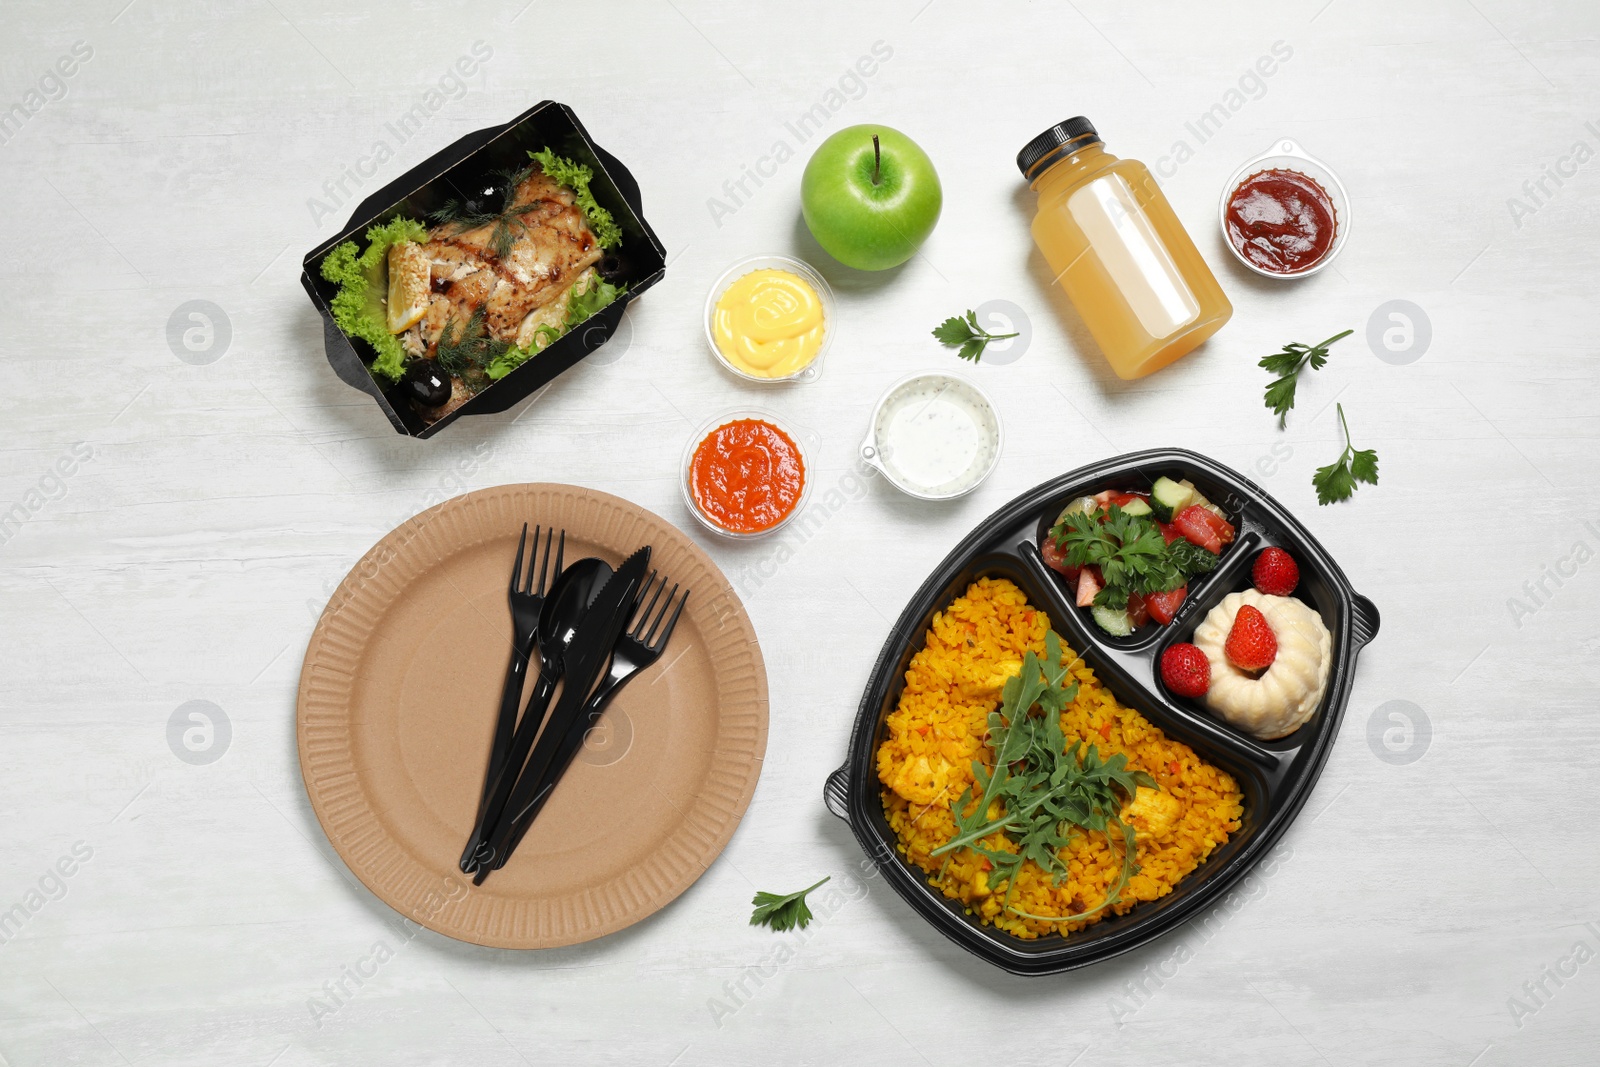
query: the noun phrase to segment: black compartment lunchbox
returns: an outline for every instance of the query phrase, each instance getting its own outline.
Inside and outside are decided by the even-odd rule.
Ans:
[[[666,259],[663,246],[642,215],[639,185],[627,168],[592,140],[570,107],[545,100],[508,123],[470,133],[363,200],[341,232],[308,253],[303,259],[302,284],[323,317],[326,357],[342,381],[372,395],[397,432],[427,439],[460,417],[501,412],[514,405],[590,354],[614,334],[628,303],[663,277]],[[497,170],[517,169],[528,164],[527,152],[547,148],[587,166],[595,173],[590,189],[598,203],[613,215],[624,237],[613,253],[619,262],[609,279],[627,286],[623,296],[441,420],[428,425],[396,389],[383,387],[366,368],[375,355],[366,342],[349,338],[334,324],[330,303],[338,288],[320,275],[321,261],[334,247],[350,239],[364,248],[366,229],[402,215],[422,220],[447,201],[485,184]]]
[[[846,763],[828,777],[824,792],[828,809],[847,821],[861,846],[900,895],[946,937],[990,963],[1022,976],[1052,974],[1096,963],[1146,944],[1204,912],[1266,855],[1301,811],[1328,758],[1351,692],[1357,654],[1377,633],[1380,615],[1372,603],[1354,591],[1340,568],[1317,541],[1265,491],[1229,468],[1187,450],[1163,449],[1125,455],[1071,472],[1019,496],[992,515],[952,551],[915,594],[894,625],[872,672],[858,712]],[[902,857],[884,813],[874,762],[887,717],[897,706],[910,659],[922,646],[933,617],[963,593],[971,582],[988,575],[1014,581],[1121,702],[1235,777],[1245,797],[1241,828],[1165,896],[1071,934],[1024,939],[983,924],[929,884],[927,875]],[[1106,489],[1145,490],[1160,476],[1189,480],[1234,520],[1238,534],[1213,571],[1192,581],[1189,595],[1170,625],[1144,628],[1121,640],[1104,634],[1075,602],[1066,580],[1044,564],[1037,546],[1068,501]],[[1300,564],[1301,582],[1294,595],[1318,611],[1333,637],[1333,660],[1323,702],[1311,719],[1288,737],[1269,742],[1252,739],[1195,703],[1168,695],[1158,677],[1159,654],[1171,643],[1189,640],[1198,623],[1226,594],[1249,587],[1251,565],[1262,547],[1284,547]]]

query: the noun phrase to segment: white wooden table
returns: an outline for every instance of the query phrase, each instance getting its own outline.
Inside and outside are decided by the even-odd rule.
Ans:
[[[367,16],[294,0],[243,6],[99,0],[7,7],[0,69],[0,226],[6,248],[0,455],[0,549],[0,922],[0,1065],[92,1065],[968,1063],[999,1054],[1020,1063],[1569,1064],[1591,1062],[1600,998],[1595,689],[1600,680],[1596,221],[1600,221],[1600,8],[1568,2],[1312,0],[1231,4],[964,5],[952,0],[788,8],[664,0],[601,15],[582,5],[373,4]],[[1086,972],[1026,981],[989,968],[942,940],[879,880],[858,876],[861,851],[819,800],[890,618],[961,534],[1014,494],[1082,463],[1159,443],[1192,447],[1249,473],[1297,512],[1384,613],[1325,776],[1272,866],[1213,921]],[[627,497],[693,530],[741,589],[767,652],[773,713],[765,774],[741,831],[699,884],[647,923],[593,944],[538,954],[490,951],[407,930],[345,871],[310,814],[294,752],[294,687],[307,638],[326,596],[368,545],[412,513],[463,489],[529,480],[569,480]],[[462,421],[430,443],[402,438],[323,361],[321,323],[298,285],[299,258],[341,226],[355,200],[456,138],[548,98],[564,100],[641,181],[646,212],[673,256],[665,280],[629,311],[627,335],[510,414]],[[1033,253],[1015,150],[1047,124],[1081,112],[1097,122],[1111,151],[1150,163],[1235,301],[1235,320],[1201,353],[1136,384],[1113,380]],[[942,317],[994,300],[1018,304],[1030,322],[1027,348],[969,371],[999,403],[1008,441],[997,473],[971,497],[942,507],[914,503],[852,467],[871,399],[908,370],[957,365],[927,334]],[[827,262],[797,219],[799,175],[823,131],[870,119],[902,129],[928,149],[945,183],[945,212],[923,255],[898,272],[860,276]],[[814,431],[824,522],[813,536],[735,548],[706,541],[680,503],[678,450],[703,417],[754,400]],[[767,251],[798,253],[827,272],[841,298],[841,333],[820,383],[782,393],[737,385],[708,358],[699,320],[707,285],[735,258]],[[1214,215],[1232,168],[1285,136],[1332,163],[1354,195],[1352,239],[1332,270],[1290,286],[1251,279],[1227,262]],[[1311,382],[1284,433],[1261,406],[1261,354],[1355,328]],[[1359,445],[1380,451],[1383,481],[1341,507],[1316,507],[1310,474],[1338,454],[1337,398]],[[746,926],[753,891],[798,888],[828,873],[847,888],[801,937]],[[1411,347],[1384,349],[1387,314],[1407,300]]]

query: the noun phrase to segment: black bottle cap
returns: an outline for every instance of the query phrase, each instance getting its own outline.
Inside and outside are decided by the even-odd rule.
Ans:
[[[1036,170],[1043,162],[1059,157],[1068,146],[1075,149],[1095,143],[1099,143],[1100,139],[1092,123],[1085,116],[1076,116],[1054,125],[1028,142],[1018,154],[1016,162],[1024,177],[1031,180]]]

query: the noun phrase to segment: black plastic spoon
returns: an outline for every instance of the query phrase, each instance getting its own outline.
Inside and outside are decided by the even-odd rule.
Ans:
[[[472,873],[479,864],[479,854],[500,819],[502,811],[533,746],[548,709],[554,689],[564,673],[566,652],[591,602],[612,575],[612,567],[602,559],[583,558],[564,568],[545,600],[539,620],[538,645],[541,661],[537,682],[513,736],[510,751],[458,864],[463,873]]]

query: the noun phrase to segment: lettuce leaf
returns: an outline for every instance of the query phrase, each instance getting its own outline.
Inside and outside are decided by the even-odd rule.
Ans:
[[[569,298],[565,323],[567,330],[580,324],[612,303],[625,292],[626,286],[613,285],[596,274],[591,285],[582,291],[574,291]]]
[[[420,222],[402,217],[385,224],[371,227],[366,231],[367,249],[358,254],[355,241],[347,241],[334,248],[324,259],[320,270],[324,278],[340,286],[330,305],[335,323],[347,336],[366,341],[377,354],[369,369],[375,377],[392,384],[403,376],[406,354],[397,337],[388,331],[385,302],[387,290],[387,253],[391,246],[402,241],[422,242],[427,239],[426,229]]]
[[[528,153],[530,157],[539,163],[545,174],[555,181],[572,189],[577,203],[594,233],[600,247],[610,249],[621,243],[622,233],[613,216],[595,200],[589,187],[594,175],[590,167],[556,155],[547,147],[541,151]]]

